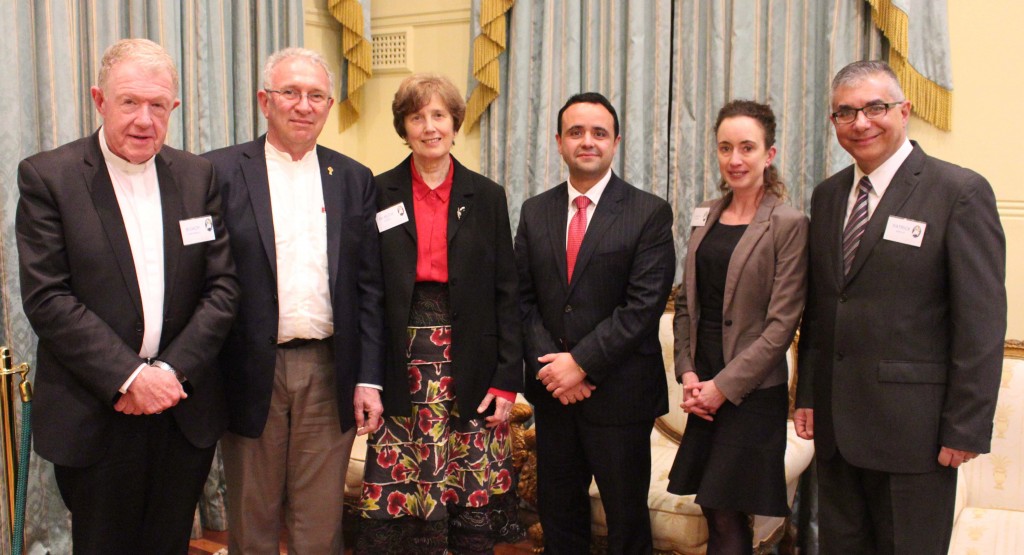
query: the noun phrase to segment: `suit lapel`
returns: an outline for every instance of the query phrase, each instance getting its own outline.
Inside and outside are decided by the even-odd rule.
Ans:
[[[342,172],[338,171],[336,177],[332,157],[325,148],[316,145],[326,218],[327,247],[329,278],[329,290],[333,293],[337,279],[340,253],[341,229],[341,215],[344,211],[342,205],[343,201],[342,188],[344,184],[341,179]]]
[[[833,216],[822,215],[828,219],[824,221],[838,222],[837,229],[833,229],[834,236],[831,242],[831,248],[832,252],[829,259],[832,263],[836,286],[841,289],[845,281],[843,262],[843,231],[847,222],[846,211],[850,191],[853,186],[853,179],[854,173],[853,166],[849,166],[835,177],[839,185],[836,189],[829,207]]]
[[[252,144],[250,148],[243,153],[243,157],[240,163],[260,237],[271,269],[276,280],[277,276],[276,259],[276,248],[265,151],[265,135]]]
[[[413,253],[415,253],[415,247],[417,238],[412,189],[411,154],[398,167],[398,172],[394,174],[396,178],[388,182],[385,186],[391,199],[398,199],[404,207],[409,220],[400,225],[406,232],[411,240],[413,247]]]
[[[709,207],[709,213],[704,225],[693,228],[688,245],[684,274],[684,284],[689,305],[697,309],[690,308],[692,316],[699,317],[699,308],[696,284],[696,253],[711,228],[720,218],[722,212],[729,202],[730,196],[724,196]]]
[[[123,218],[106,165],[103,159],[98,140],[98,135],[94,133],[90,151],[86,153],[83,176],[90,191],[93,203],[98,215],[105,235],[110,245],[137,314],[143,315],[141,296],[133,257]]]
[[[777,197],[769,194],[765,194],[752,220],[738,242],[729,261],[723,297],[723,314],[729,307],[736,290],[736,286],[743,268],[753,252],[754,248],[769,228],[770,219],[773,209],[779,202]]]
[[[561,285],[567,290],[566,234],[568,218],[568,182],[563,182],[557,186],[555,193],[546,207],[547,213],[544,219],[549,225],[547,236],[549,237],[552,257],[556,262]],[[576,262],[579,264],[579,257]]]
[[[170,163],[159,153],[155,161],[158,180],[158,185],[161,201],[161,209],[163,225],[164,267],[165,276],[164,293],[164,311],[167,312],[167,307],[171,306],[176,274],[183,244],[181,237],[179,221],[184,218],[184,209],[182,197],[182,191],[174,178],[170,168]]]
[[[447,228],[447,241],[450,250],[454,238],[458,231],[462,221],[468,212],[472,210],[472,206],[474,191],[468,172],[452,158],[452,162],[455,166],[449,204]]]
[[[624,196],[624,189],[619,179],[613,173],[611,178],[600,198],[590,222],[587,227],[576,261],[573,276],[580,276],[584,271],[597,246],[608,229],[614,226],[622,211],[622,203]],[[567,220],[568,208],[568,201],[566,198],[563,221]],[[568,285],[570,295],[577,280]],[[566,257],[562,255],[563,265]]]
[[[845,283],[853,279],[870,255],[872,250],[881,239],[890,216],[895,214],[900,210],[919,183],[918,178],[924,159],[924,155],[920,148],[915,146],[911,154],[895,174],[879,203],[870,217],[846,278]]]

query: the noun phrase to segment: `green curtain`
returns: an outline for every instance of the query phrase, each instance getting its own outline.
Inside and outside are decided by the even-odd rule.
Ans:
[[[0,107],[0,183],[0,283],[2,294],[0,342],[12,347],[16,361],[34,363],[35,339],[21,309],[14,230],[14,214],[18,196],[16,178],[17,162],[34,153],[53,148],[93,132],[101,124],[87,92],[95,80],[103,50],[115,40],[128,37],[147,37],[163,45],[176,61],[181,75],[181,107],[173,113],[168,139],[170,145],[197,153],[253,139],[266,128],[254,96],[261,83],[262,64],[271,52],[287,46],[303,44],[303,0],[97,0],[0,0],[0,82],[4,83],[5,100]],[[34,455],[30,465],[25,547],[27,553],[71,553],[70,518],[56,490],[51,464]],[[205,504],[204,525],[223,528],[223,507],[215,501],[224,488],[216,467],[206,488],[213,502]],[[10,551],[7,534],[0,534],[0,552]],[[7,531],[6,511],[0,511],[0,522]]]
[[[719,108],[730,99],[745,98],[772,104],[777,117],[778,164],[795,206],[804,208],[814,184],[850,162],[835,140],[827,117],[829,83],[836,70],[853,60],[883,57],[883,38],[871,23],[870,6],[862,0],[795,1],[775,0],[647,0],[639,3],[622,0],[517,0],[509,13],[508,49],[501,57],[501,94],[481,118],[481,171],[506,187],[514,226],[522,201],[565,179],[566,170],[554,143],[557,112],[569,95],[590,89],[605,93],[620,114],[622,142],[612,168],[629,183],[667,198],[676,210],[677,256],[684,257],[690,212],[704,199],[717,196],[719,177],[714,148],[713,124]],[[478,21],[479,0],[473,0],[473,22]]]

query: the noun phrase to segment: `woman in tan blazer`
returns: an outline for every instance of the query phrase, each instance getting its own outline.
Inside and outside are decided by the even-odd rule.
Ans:
[[[807,216],[783,203],[785,188],[772,162],[775,156],[775,119],[770,107],[750,101],[732,101],[720,110],[715,127],[723,196],[695,208],[684,272],[684,284],[677,297],[674,323],[676,375],[684,387],[683,409],[691,414],[670,477],[669,492],[681,495],[695,493],[709,524],[708,554],[750,554],[752,537],[748,516],[752,514],[788,516],[784,469],[788,401],[786,353],[799,322],[805,299]]]

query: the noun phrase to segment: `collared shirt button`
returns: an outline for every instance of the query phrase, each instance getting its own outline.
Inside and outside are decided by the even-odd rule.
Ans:
[[[571,313],[573,309],[572,306],[567,304],[564,309],[564,312],[567,313]]]

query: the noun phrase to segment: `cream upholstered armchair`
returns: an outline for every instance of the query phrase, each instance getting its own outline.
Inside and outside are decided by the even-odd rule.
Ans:
[[[950,554],[963,555],[985,555],[1018,554],[1024,552],[1024,341],[1006,341],[1002,375],[995,416],[991,452],[978,457],[959,469],[956,511]]]

